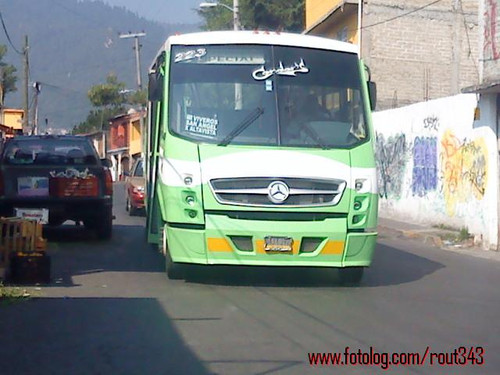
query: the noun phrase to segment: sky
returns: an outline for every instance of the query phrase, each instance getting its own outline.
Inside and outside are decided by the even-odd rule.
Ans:
[[[196,9],[203,0],[119,0],[100,0],[112,6],[122,6],[144,18],[155,21],[166,23],[196,23],[200,22],[200,18],[193,9]]]

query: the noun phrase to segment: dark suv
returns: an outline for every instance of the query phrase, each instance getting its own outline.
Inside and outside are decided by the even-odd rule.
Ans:
[[[111,175],[105,160],[101,160],[89,139],[81,136],[47,136],[19,136],[6,140],[0,151],[0,216],[32,217],[54,226],[60,225],[67,220],[82,221],[87,228],[95,231],[100,239],[109,239],[112,235],[112,201],[113,189]]]

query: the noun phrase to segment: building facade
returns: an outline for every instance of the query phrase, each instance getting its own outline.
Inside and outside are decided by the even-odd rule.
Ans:
[[[112,170],[114,180],[121,180],[128,172],[133,160],[141,156],[142,150],[142,145],[141,128],[145,121],[145,112],[138,112],[134,110],[130,110],[127,114],[120,115],[113,118],[109,121],[109,128],[108,145],[106,154],[111,160],[113,166]]]
[[[378,95],[377,110],[395,108],[419,102],[459,94],[463,88],[480,83],[478,38],[479,34],[478,19],[478,0],[445,0],[438,2],[431,2],[427,0],[409,0],[404,2],[391,0],[306,0],[306,28],[305,33],[338,39],[360,45],[361,56],[370,69],[372,80],[377,83]]]
[[[2,138],[14,136],[16,134],[22,131],[22,125],[24,117],[24,111],[20,109],[2,108],[0,112],[0,133]]]

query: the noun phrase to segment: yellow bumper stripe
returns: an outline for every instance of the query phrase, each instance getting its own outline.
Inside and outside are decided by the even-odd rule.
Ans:
[[[231,252],[233,251],[231,246],[227,239],[223,238],[208,238],[207,240],[208,246],[208,250],[212,252]]]
[[[325,245],[322,250],[321,253],[323,255],[341,255],[343,252],[345,243],[342,241],[335,241],[329,240]]]

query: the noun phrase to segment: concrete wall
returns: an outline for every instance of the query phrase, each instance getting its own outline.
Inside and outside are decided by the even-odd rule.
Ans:
[[[483,72],[483,81],[500,81],[500,2],[497,0],[482,0],[480,4],[480,16],[479,21],[482,32],[480,40],[481,40],[481,56]]]
[[[484,120],[475,122],[474,115],[477,104],[476,94],[464,94],[416,104],[396,109],[378,112],[373,115],[376,134],[376,146],[380,203],[379,216],[384,217],[391,217],[418,223],[433,224],[444,224],[459,228],[465,227],[481,241],[485,248],[496,249],[498,241],[498,151],[495,131]]]
[[[371,69],[373,79],[378,85],[378,96],[377,109],[381,110],[399,107],[419,102],[458,94],[462,88],[474,85],[479,83],[478,59],[479,53],[478,0],[461,0],[458,9],[453,7],[453,0],[442,1],[422,9],[420,8],[431,3],[426,0],[399,1],[395,0],[373,0],[363,4],[362,56]]]

